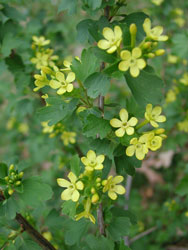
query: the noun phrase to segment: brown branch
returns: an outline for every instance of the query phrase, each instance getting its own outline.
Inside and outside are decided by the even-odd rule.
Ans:
[[[99,229],[100,234],[104,236],[106,236],[105,230],[105,226],[104,222],[103,213],[102,203],[100,203],[97,211],[97,217]]]
[[[155,227],[153,227],[137,235],[131,239],[129,240],[129,244],[131,244],[141,238],[151,233],[157,229],[156,225]]]
[[[15,219],[20,225],[24,232],[25,230],[33,239],[36,242],[45,250],[55,250],[55,249],[51,243],[47,240],[32,226],[29,223],[21,214],[17,213]],[[5,199],[5,198],[2,191],[0,189],[0,201],[4,201]]]

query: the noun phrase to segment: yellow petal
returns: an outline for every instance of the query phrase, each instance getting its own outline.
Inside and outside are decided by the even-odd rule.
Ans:
[[[61,83],[55,80],[50,80],[49,85],[51,88],[56,89],[60,87],[61,85]]]
[[[127,122],[128,118],[128,113],[126,109],[121,109],[119,113],[120,118],[122,121],[123,122]]]
[[[77,179],[76,175],[72,172],[71,171],[68,175],[68,177],[71,182],[71,183],[75,183]]]
[[[130,140],[130,144],[134,144],[134,145],[138,143],[138,139],[137,138],[133,138]]]
[[[98,45],[99,48],[105,50],[109,48],[110,46],[110,42],[106,40],[102,39],[104,40],[100,40],[97,45]]]
[[[76,181],[76,188],[79,190],[83,190],[84,186],[83,182],[82,181],[78,181],[77,183]]]
[[[130,65],[129,61],[121,61],[118,66],[119,70],[123,71],[127,71],[129,69]]]
[[[151,119],[150,123],[152,126],[156,128],[160,126],[154,121],[152,120]]]
[[[71,198],[73,202],[77,202],[80,196],[79,192],[76,190],[75,189],[71,197]]]
[[[75,216],[75,220],[77,221],[84,217],[85,217],[85,212],[86,211],[82,212]]]
[[[112,200],[116,200],[117,198],[117,194],[116,193],[112,191],[108,191],[108,195]]]
[[[145,155],[142,150],[136,150],[136,154],[135,154],[137,159],[139,160],[143,160],[145,156]]]
[[[150,114],[152,110],[152,104],[147,104],[146,108],[146,112]]]
[[[135,126],[137,124],[138,120],[137,118],[133,117],[128,121],[128,124],[131,126]]]
[[[144,59],[138,59],[137,61],[137,65],[139,69],[143,69],[146,65],[146,61],[145,63]]]
[[[130,67],[130,73],[133,77],[137,77],[139,75],[140,71],[138,67],[138,66],[135,65],[135,66]]]
[[[130,147],[129,145],[126,149],[126,155],[129,156],[133,156],[135,151],[135,148],[132,144]]]
[[[89,165],[89,161],[90,162],[87,158],[88,157],[81,157],[81,160],[84,165]]]
[[[96,155],[94,151],[93,150],[89,150],[87,154],[87,158],[91,161],[95,161],[96,159]]]
[[[117,194],[124,194],[126,192],[125,188],[121,185],[115,185],[114,190]]]
[[[69,74],[68,72],[68,75],[66,79],[66,82],[70,83],[74,81],[75,79],[75,73],[74,72],[70,72]]]
[[[159,116],[155,119],[157,122],[165,122],[166,121],[166,117],[163,115],[161,115]]]
[[[108,53],[110,54],[115,52],[117,50],[117,46],[115,45],[114,45],[108,49],[107,52]]]
[[[95,217],[91,214],[89,214],[89,218],[92,223],[95,224]]]
[[[139,58],[142,54],[142,52],[140,48],[136,47],[132,50],[132,56],[135,58]]]
[[[125,133],[125,129],[123,128],[119,128],[119,129],[115,131],[116,136],[119,137],[123,137]]]
[[[105,158],[105,156],[103,155],[99,155],[98,157],[97,155],[96,162],[99,163],[103,163],[103,162]]]
[[[66,88],[67,92],[71,92],[73,89],[73,84],[68,84]]]
[[[64,200],[68,200],[72,199],[72,190],[68,189],[65,189],[61,194],[61,199]]]
[[[95,170],[99,170],[103,169],[104,165],[103,167],[103,164],[98,164],[95,166]]]
[[[119,175],[120,176],[115,176],[113,179],[113,183],[117,184],[122,182],[124,179],[124,177]]]
[[[72,184],[70,182],[65,179],[61,178],[58,178],[57,181],[58,185],[62,187],[68,187]]]
[[[134,128],[130,127],[129,127],[126,128],[126,132],[129,136],[130,135],[134,134]]]
[[[122,36],[122,31],[120,27],[121,26],[115,26],[114,29],[115,39],[120,39]]]
[[[114,36],[114,33],[112,29],[108,27],[106,27],[102,30],[104,31],[102,32],[104,37],[106,38],[104,39],[111,40],[115,38]]]
[[[118,119],[114,118],[111,120],[110,121],[110,125],[115,128],[121,127],[122,126],[122,122]]]
[[[159,106],[155,106],[152,111],[152,114],[156,115],[160,115],[162,111],[162,108]]]
[[[159,37],[158,36],[158,41],[167,41],[168,40],[168,36],[164,35]]]
[[[63,82],[65,79],[64,74],[61,72],[56,72],[56,79],[61,82]]]
[[[58,95],[61,95],[65,93],[66,91],[65,87],[60,87],[57,92]]]
[[[121,50],[120,56],[122,59],[126,61],[130,59],[131,57],[131,52],[127,50],[123,50],[122,52]]]

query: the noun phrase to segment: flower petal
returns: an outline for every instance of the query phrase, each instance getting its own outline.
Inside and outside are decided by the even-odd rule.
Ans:
[[[131,145],[132,146],[128,146],[126,149],[126,155],[129,156],[133,156],[135,152],[135,146]]]
[[[87,157],[81,157],[81,160],[83,164],[87,166],[87,164],[88,166],[90,162]]]
[[[113,183],[117,184],[122,182],[124,179],[124,177],[119,175],[120,176],[115,176],[113,179]]]
[[[155,106],[152,111],[152,114],[156,115],[156,116],[161,114],[162,110],[163,109],[159,106]]]
[[[95,161],[96,159],[96,154],[93,150],[89,150],[87,154],[87,158],[91,161]]]
[[[131,126],[135,126],[137,124],[138,120],[137,118],[133,117],[128,121],[128,124]]]
[[[76,175],[72,172],[69,172],[68,177],[71,182],[71,183],[75,183],[77,179]]]
[[[77,202],[80,196],[79,192],[76,190],[74,190],[73,194],[72,192],[72,197],[71,198],[73,202]]]
[[[142,54],[142,52],[140,48],[139,47],[135,47],[132,51],[132,56],[135,58],[139,58]]]
[[[105,38],[106,39],[110,41],[111,40],[115,38],[114,35],[114,33],[112,29],[108,27],[106,27],[104,28],[102,33]]]
[[[107,50],[107,53],[111,54],[112,53],[116,51],[117,50],[117,46],[115,45],[111,47]]]
[[[139,75],[140,71],[138,67],[138,66],[135,65],[135,66],[130,67],[130,73],[133,77],[137,77]]]
[[[161,115],[159,116],[155,119],[157,122],[165,122],[166,121],[166,117],[163,115]]]
[[[99,163],[103,163],[103,162],[105,158],[105,156],[103,155],[99,155],[98,157],[97,155],[96,162]]]
[[[108,191],[108,195],[112,200],[116,200],[117,198],[117,194],[116,193],[112,191]]]
[[[155,121],[151,120],[150,119],[150,124],[155,128],[159,127],[159,126]]]
[[[144,154],[143,150],[138,150],[137,148],[136,153],[137,154],[135,154],[137,159],[139,160],[143,160],[145,156],[145,152]]]
[[[71,92],[73,89],[73,84],[68,84],[66,88],[66,90],[67,92]]]
[[[77,183],[76,181],[76,188],[79,190],[83,190],[84,186],[83,182],[82,181],[78,181]]]
[[[50,80],[49,85],[51,88],[56,89],[60,87],[61,85],[61,83],[55,80]]]
[[[120,119],[112,118],[114,119],[110,120],[110,125],[115,128],[121,127],[122,125],[122,121],[118,120]]]
[[[122,121],[123,122],[127,122],[128,118],[128,113],[126,109],[121,109],[119,113],[120,118]]]
[[[68,189],[65,189],[61,194],[61,199],[64,200],[70,200],[72,197],[72,190]]]
[[[117,194],[124,194],[126,192],[125,188],[121,185],[115,185],[114,190]]]
[[[127,71],[129,69],[130,65],[129,61],[121,61],[118,66],[119,70],[123,71]]]
[[[102,39],[103,40],[100,40],[97,44],[99,48],[105,50],[109,48],[110,46],[110,42],[106,40]]]
[[[127,134],[129,135],[133,135],[134,133],[134,128],[132,127],[128,127],[125,129]]]
[[[103,167],[103,164],[100,163],[96,165],[94,169],[96,170],[100,170],[103,169],[104,165]]]
[[[144,59],[138,59],[137,61],[137,65],[139,69],[143,69],[146,65],[146,63]]]
[[[119,129],[115,131],[116,136],[119,137],[123,137],[125,133],[125,129],[123,128],[119,128]]]
[[[131,52],[127,50],[123,50],[122,52],[121,50],[120,56],[122,59],[126,61],[130,59],[131,57]]]
[[[68,75],[66,79],[66,82],[70,83],[74,81],[75,79],[75,73],[74,72],[70,72],[69,74],[68,72]]]
[[[63,82],[65,79],[65,77],[63,73],[61,72],[56,72],[56,78],[58,81]]]
[[[114,29],[115,39],[118,40],[116,39],[121,39],[122,35],[122,31],[120,27],[121,26],[115,26]]]
[[[70,182],[65,179],[61,178],[58,178],[57,181],[58,185],[62,187],[68,187],[72,184]]]
[[[65,87],[60,87],[57,92],[58,95],[61,95],[65,93],[66,91]]]

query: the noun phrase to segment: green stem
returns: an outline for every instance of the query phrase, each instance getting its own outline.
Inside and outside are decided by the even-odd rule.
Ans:
[[[150,122],[146,120],[143,121],[143,122],[136,126],[136,129],[140,129],[141,128]]]

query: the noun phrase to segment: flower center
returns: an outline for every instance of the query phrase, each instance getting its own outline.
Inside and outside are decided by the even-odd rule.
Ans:
[[[130,60],[130,64],[133,65],[137,64],[136,63],[136,59],[132,58]]]
[[[127,122],[123,122],[122,124],[125,128],[127,126]]]
[[[92,161],[91,160],[90,164],[92,167],[96,165],[96,162]]]
[[[141,144],[137,144],[136,147],[136,149],[141,149],[142,147],[142,145]]]

